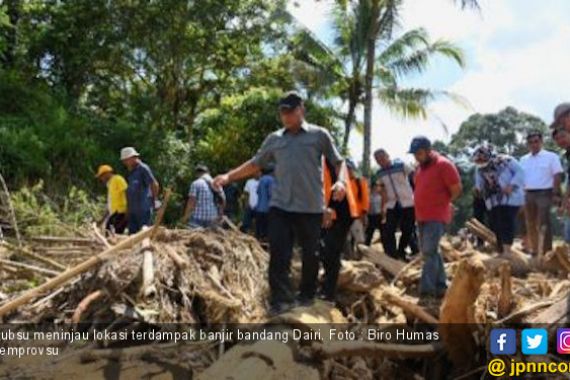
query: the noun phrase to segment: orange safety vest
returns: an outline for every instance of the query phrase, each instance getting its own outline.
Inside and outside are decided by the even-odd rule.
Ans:
[[[348,179],[348,183],[346,187],[346,197],[348,202],[351,218],[358,218],[368,212],[369,206],[369,188],[367,180],[364,178],[357,179],[359,178],[350,179],[347,168],[345,163],[343,162],[340,169],[344,177]],[[324,157],[323,158],[323,186],[325,206],[329,206],[332,195],[332,185],[333,187],[332,175]],[[357,195],[361,195],[358,198]]]

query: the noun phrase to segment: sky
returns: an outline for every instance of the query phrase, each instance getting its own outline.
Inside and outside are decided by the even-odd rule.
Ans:
[[[413,159],[406,153],[412,136],[420,134],[447,142],[462,122],[474,113],[495,113],[509,106],[540,116],[547,124],[552,121],[553,108],[562,101],[570,101],[570,24],[567,20],[570,10],[570,0],[480,0],[481,10],[461,9],[451,0],[406,0],[402,12],[402,31],[420,27],[426,28],[432,39],[444,39],[454,42],[464,50],[468,65],[463,69],[444,59],[435,59],[426,73],[406,81],[406,85],[450,91],[464,97],[470,104],[466,108],[445,99],[440,99],[430,105],[430,117],[426,120],[415,121],[405,120],[386,111],[378,102],[374,102],[372,150],[382,147],[388,150],[393,157],[399,157],[407,161]],[[317,34],[323,41],[330,43],[333,35],[330,22],[331,0],[291,0],[288,8],[297,20]],[[351,156],[357,161],[362,161],[362,135],[353,132],[350,141]],[[448,127],[447,133],[441,123]]]

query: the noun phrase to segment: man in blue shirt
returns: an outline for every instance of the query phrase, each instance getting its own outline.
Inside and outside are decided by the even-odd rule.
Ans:
[[[129,234],[133,234],[141,230],[143,226],[150,226],[153,209],[160,206],[158,198],[160,187],[151,170],[148,165],[141,161],[139,153],[132,147],[126,147],[121,150],[120,159],[127,168],[129,172],[127,179],[128,183],[127,194],[127,206],[128,226]]]
[[[273,166],[271,165],[262,170],[262,176],[259,181],[257,192],[258,197],[256,209],[255,210],[257,219],[256,224],[256,238],[263,241],[268,238],[268,218],[272,191],[275,181],[273,174]]]

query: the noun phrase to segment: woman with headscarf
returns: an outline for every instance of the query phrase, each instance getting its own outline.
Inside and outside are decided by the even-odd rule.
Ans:
[[[520,208],[524,203],[524,171],[515,158],[507,155],[497,155],[490,146],[482,145],[475,150],[471,159],[476,164],[475,183],[475,190],[484,200],[489,213],[490,225],[497,238],[498,251],[504,254],[510,254],[512,244],[514,239],[516,218]]]

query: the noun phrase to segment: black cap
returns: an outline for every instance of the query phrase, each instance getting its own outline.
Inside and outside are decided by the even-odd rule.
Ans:
[[[208,167],[202,164],[198,164],[195,168],[195,171],[198,172],[208,173],[209,171]]]
[[[423,136],[418,136],[414,137],[410,145],[409,153],[415,154],[418,150],[423,149],[430,149],[431,147],[431,142],[427,137]]]
[[[291,110],[296,108],[302,105],[303,103],[303,99],[297,92],[293,91],[286,93],[279,101],[279,106],[278,104],[279,109]]]

